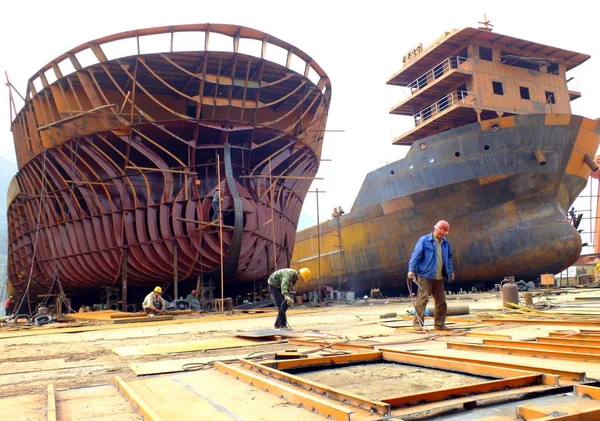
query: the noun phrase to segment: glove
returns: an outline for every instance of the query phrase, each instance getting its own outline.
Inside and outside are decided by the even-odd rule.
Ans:
[[[292,298],[290,296],[287,296],[286,295],[285,300],[288,305],[289,306],[293,306],[294,302]]]

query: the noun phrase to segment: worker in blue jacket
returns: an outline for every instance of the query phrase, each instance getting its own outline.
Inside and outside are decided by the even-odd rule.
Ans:
[[[430,295],[433,295],[435,301],[434,320],[434,328],[438,330],[448,330],[445,324],[447,312],[447,307],[444,288],[444,278],[448,278],[451,283],[456,279],[452,263],[452,253],[450,243],[444,238],[449,232],[449,225],[447,221],[441,220],[435,224],[433,232],[422,237],[418,240],[409,262],[408,278],[413,279],[417,274],[419,287],[415,307],[415,313],[413,323],[413,330],[417,332],[423,332],[423,326],[426,308]]]

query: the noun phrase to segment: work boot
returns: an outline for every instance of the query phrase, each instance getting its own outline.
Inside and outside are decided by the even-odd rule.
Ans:
[[[416,325],[418,326],[413,326],[413,330],[412,328],[413,333],[425,333],[423,329],[420,326]]]
[[[280,326],[279,325],[275,325],[274,328],[274,329],[278,329],[276,330],[280,329]]]
[[[434,330],[451,331],[449,330],[452,330],[445,325],[435,325],[434,328]]]
[[[286,326],[282,326],[278,329],[280,330],[291,331],[292,329],[290,327]]]

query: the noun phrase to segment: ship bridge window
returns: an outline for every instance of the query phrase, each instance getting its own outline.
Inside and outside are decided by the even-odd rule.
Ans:
[[[554,93],[549,91],[545,91],[546,103],[553,104],[555,104],[555,97]]]
[[[492,80],[493,89],[493,93],[499,95],[503,95],[503,85],[501,82],[493,81]]]
[[[489,61],[493,61],[493,58],[492,49],[490,48],[479,46],[479,55],[480,59]]]
[[[529,88],[520,86],[522,87],[519,87],[520,91],[521,98],[524,99],[529,100],[530,98]]]
[[[558,63],[551,63],[551,64],[547,66],[547,73],[552,74],[558,75],[559,74],[559,70]]]

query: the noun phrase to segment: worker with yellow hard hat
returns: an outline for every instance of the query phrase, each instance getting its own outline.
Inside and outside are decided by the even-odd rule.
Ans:
[[[293,306],[293,300],[290,294],[291,290],[295,285],[297,281],[308,282],[311,277],[311,271],[307,268],[302,268],[298,270],[288,268],[275,271],[268,279],[269,291],[275,305],[278,310],[278,314],[274,325],[275,329],[288,329],[286,313],[289,306]]]
[[[165,303],[162,297],[162,289],[160,286],[156,286],[153,291],[148,294],[145,298],[143,302],[142,306],[144,310],[147,315],[164,314],[165,312]]]

